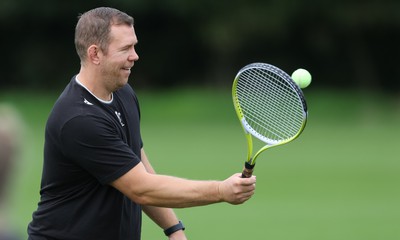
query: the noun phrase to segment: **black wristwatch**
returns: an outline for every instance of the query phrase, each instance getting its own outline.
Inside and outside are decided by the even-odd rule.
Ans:
[[[180,220],[179,223],[168,228],[164,230],[164,234],[167,236],[169,236],[177,231],[181,230],[185,230],[185,228],[182,222]]]

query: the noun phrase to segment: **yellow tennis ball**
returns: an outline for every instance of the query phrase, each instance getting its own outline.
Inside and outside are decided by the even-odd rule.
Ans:
[[[312,77],[310,73],[307,70],[300,68],[296,70],[292,73],[292,76],[291,76],[295,83],[301,88],[306,88],[311,83]]]

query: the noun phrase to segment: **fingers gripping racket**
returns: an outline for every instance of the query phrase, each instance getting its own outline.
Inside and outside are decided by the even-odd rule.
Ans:
[[[244,67],[239,71],[234,80],[232,89],[232,93],[235,110],[244,130],[248,145],[247,160],[241,176],[247,178],[252,176],[257,157],[264,151],[272,147],[281,145],[289,142],[297,138],[301,133],[305,127],[308,115],[306,102],[301,89],[297,86],[289,75],[275,66],[263,63],[253,63]],[[253,136],[266,144],[253,155]]]

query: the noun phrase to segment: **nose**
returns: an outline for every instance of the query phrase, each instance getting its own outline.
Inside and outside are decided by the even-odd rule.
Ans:
[[[132,52],[129,56],[129,59],[127,60],[131,61],[135,61],[139,60],[139,57],[136,51],[135,50],[134,48]]]

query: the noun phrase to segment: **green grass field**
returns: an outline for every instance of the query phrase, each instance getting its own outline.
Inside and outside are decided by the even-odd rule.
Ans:
[[[305,130],[299,138],[290,144],[268,150],[259,157],[255,173],[257,177],[257,190],[253,198],[241,206],[222,204],[176,210],[177,214],[186,223],[188,239],[248,239],[299,240],[370,240],[382,239],[389,240],[400,239],[400,150],[399,146],[400,120],[400,99],[378,95],[371,96],[367,93],[320,91],[305,89],[309,107],[309,121]],[[232,106],[230,92],[211,90],[202,91],[198,90],[177,90],[165,92],[138,92],[142,110],[142,132],[146,151],[153,165],[159,173],[195,179],[223,179],[235,172],[241,171],[246,152],[246,143]],[[26,124],[26,130],[23,146],[10,189],[7,211],[16,230],[26,239],[26,227],[37,204],[41,173],[44,127],[47,116],[58,94],[26,92],[20,93],[2,91],[0,95],[0,102],[12,103],[20,112]],[[165,239],[161,230],[144,217],[143,239]]]

